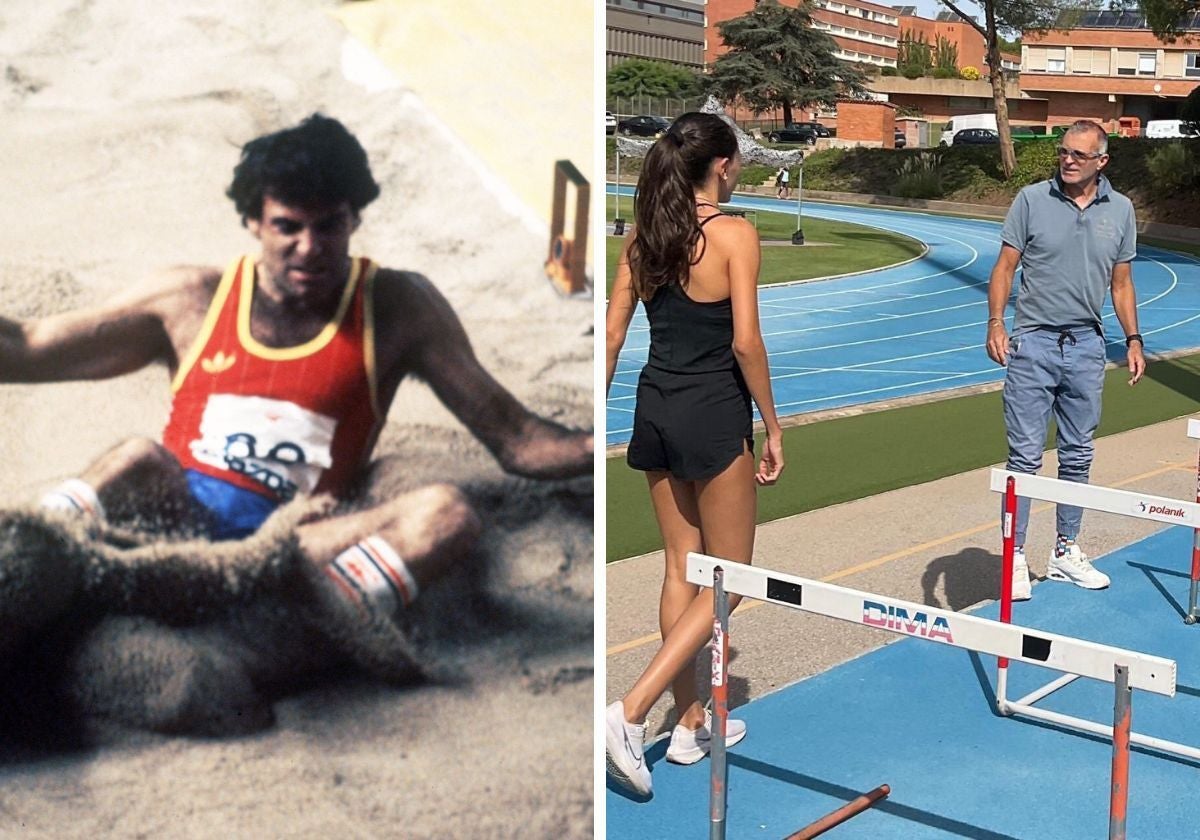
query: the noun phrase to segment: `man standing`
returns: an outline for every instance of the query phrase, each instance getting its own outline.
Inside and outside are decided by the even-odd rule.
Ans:
[[[777,189],[777,197],[785,200],[790,197],[790,173],[786,165],[781,165],[776,177]]]
[[[992,360],[1007,367],[1003,399],[1009,455],[1007,469],[1031,475],[1039,470],[1051,411],[1057,423],[1058,479],[1087,483],[1093,454],[1093,437],[1100,419],[1105,356],[1101,311],[1107,291],[1111,286],[1113,307],[1125,337],[1130,386],[1137,384],[1145,370],[1142,337],[1138,334],[1135,292],[1130,265],[1136,254],[1136,232],[1133,206],[1127,197],[1114,191],[1102,172],[1108,161],[1106,134],[1096,123],[1084,120],[1074,123],[1063,136],[1058,152],[1059,172],[1049,180],[1023,188],[1010,209],[1003,228],[1001,252],[989,279],[986,351]],[[1107,588],[1110,578],[1094,568],[1077,543],[1083,511],[1077,506],[1057,506],[1057,540],[1049,560],[1047,578],[1094,589]],[[1020,497],[1015,526],[1015,553],[1012,586],[1013,600],[1027,600],[1032,592],[1024,548],[1030,499]],[[1022,271],[1011,338],[1005,328],[1004,313],[1017,265]]]
[[[340,501],[353,500],[400,381],[409,375],[421,378],[509,472],[538,479],[584,475],[592,470],[592,434],[568,429],[530,413],[481,367],[453,310],[426,277],[380,266],[366,257],[350,257],[350,242],[363,208],[380,194],[359,142],[338,121],[315,114],[300,125],[253,140],[244,147],[228,193],[245,225],[262,245],[259,255],[235,258],[225,269],[180,266],[98,307],[21,323],[0,318],[0,382],[42,382],[109,378],[160,362],[172,373],[172,406],[162,442],[136,438],[119,445],[44,497],[43,506],[74,511],[85,517],[149,520],[221,540],[248,537],[280,505],[298,496],[325,492]],[[371,507],[345,507],[299,525],[296,536],[304,559],[356,608],[393,616],[470,550],[479,520],[457,487],[435,483]]]

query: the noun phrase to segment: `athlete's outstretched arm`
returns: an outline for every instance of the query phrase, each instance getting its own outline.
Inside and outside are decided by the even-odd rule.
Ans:
[[[175,352],[168,334],[166,322],[171,301],[178,296],[180,277],[173,273],[140,288],[98,306],[23,322],[0,318],[0,382],[44,382],[109,378],[128,373],[155,362],[173,363]]]
[[[425,280],[417,291],[420,297],[419,308],[413,320],[421,325],[421,336],[414,350],[413,372],[429,383],[439,398],[492,453],[506,471],[532,478],[566,478],[590,473],[593,466],[593,437],[592,433],[567,428],[530,412],[483,368],[477,359],[459,320],[446,300]]]

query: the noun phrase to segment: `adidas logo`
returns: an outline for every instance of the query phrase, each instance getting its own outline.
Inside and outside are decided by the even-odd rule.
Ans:
[[[201,366],[204,371],[210,374],[217,374],[228,370],[234,363],[236,359],[236,354],[231,354],[227,355],[222,351],[218,351],[215,355],[209,358],[205,358],[201,360]]]

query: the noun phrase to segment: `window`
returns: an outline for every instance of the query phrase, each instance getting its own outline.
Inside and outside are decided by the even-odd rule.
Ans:
[[[1200,52],[1189,52],[1185,54],[1185,76],[1192,77],[1200,77]]]
[[[1047,58],[1046,71],[1053,73],[1065,73],[1065,58]]]
[[[1153,76],[1156,72],[1156,53],[1138,53],[1137,75],[1148,75]]]

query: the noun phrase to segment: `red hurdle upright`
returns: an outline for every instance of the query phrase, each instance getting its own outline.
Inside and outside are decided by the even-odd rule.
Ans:
[[[1187,613],[1184,620],[1188,624],[1195,624],[1200,617],[1200,609],[1197,604],[1200,587],[1200,528],[1195,528],[1193,535],[1193,547],[1190,580],[1189,603]],[[1200,420],[1190,419],[1188,427],[1188,436],[1192,438],[1200,438]],[[1198,448],[1197,465],[1196,502],[1200,504],[1200,448]]]
[[[711,766],[710,781],[710,840],[724,840],[726,835],[727,771],[726,743],[728,711],[728,635],[729,603],[723,568],[719,564],[713,568],[711,584],[714,600],[711,689],[713,705],[713,728],[710,753]],[[787,840],[810,840],[862,812],[890,794],[890,787],[884,784],[858,797],[788,836]]]

